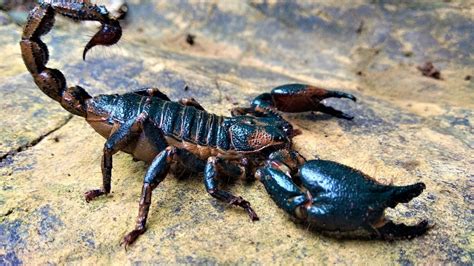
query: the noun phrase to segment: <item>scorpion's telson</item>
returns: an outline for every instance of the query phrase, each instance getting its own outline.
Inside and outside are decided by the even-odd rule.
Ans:
[[[121,37],[122,32],[120,24],[116,18],[112,18],[105,6],[92,5],[89,1],[46,0],[44,0],[39,3],[44,7],[50,6],[54,8],[55,12],[75,20],[82,20],[97,21],[101,23],[101,28],[91,39],[86,45],[83,52],[83,57],[84,61],[88,51],[93,47],[97,45],[106,45],[104,46],[112,45],[118,42]]]
[[[67,88],[64,76],[59,70],[46,67],[48,59],[48,48],[39,38],[51,31],[56,13],[77,20],[91,20],[100,22],[102,26],[85,47],[83,57],[94,45],[112,45],[120,39],[122,31],[119,22],[110,16],[105,7],[93,5],[87,2],[45,1],[31,11],[20,42],[23,59],[36,84],[46,95],[59,102],[67,111],[83,117],[99,133],[107,139],[104,145],[101,164],[103,181],[103,187],[85,192],[86,202],[111,192],[112,156],[119,151],[130,153],[134,158],[151,163],[144,178],[135,229],[125,236],[122,243],[127,247],[145,232],[152,192],[167,175],[171,165],[175,163],[191,172],[204,173],[204,185],[210,195],[229,204],[241,207],[247,212],[252,221],[259,219],[247,200],[218,188],[222,177],[252,179],[257,169],[257,174],[277,204],[292,215],[317,225],[324,230],[350,230],[361,227],[375,230],[380,236],[385,237],[390,234],[396,237],[417,235],[426,231],[426,224],[411,227],[384,223],[382,214],[384,207],[407,201],[416,196],[425,188],[422,184],[398,188],[371,183],[364,179],[362,174],[340,164],[329,162],[323,168],[313,161],[308,162],[292,148],[292,138],[300,132],[281,116],[279,112],[295,112],[318,111],[341,118],[352,119],[349,115],[325,105],[320,101],[331,97],[355,100],[354,95],[300,84],[291,84],[278,87],[271,92],[257,96],[250,107],[233,109],[231,118],[208,113],[196,100],[189,98],[174,102],[156,88],[148,88],[120,95],[100,95],[92,98],[83,88],[76,86]],[[329,216],[318,215],[318,205],[321,200],[333,209]],[[321,187],[319,183],[311,181],[318,179],[340,185],[341,189]],[[365,219],[363,213],[373,207],[376,213]],[[344,202],[356,200],[364,203],[347,207]],[[302,180],[302,188],[292,181],[291,175]],[[381,187],[389,193],[366,193]],[[332,197],[318,193],[323,188]],[[352,181],[343,178],[348,175]]]

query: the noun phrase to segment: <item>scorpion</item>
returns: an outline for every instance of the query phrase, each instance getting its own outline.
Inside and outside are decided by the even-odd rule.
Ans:
[[[47,46],[39,38],[52,30],[56,13],[78,21],[95,21],[101,24],[99,31],[88,41],[83,52],[83,60],[91,48],[98,45],[108,46],[117,43],[121,37],[122,31],[119,20],[111,16],[105,7],[92,4],[88,2],[43,1],[31,11],[23,31],[20,43],[23,61],[39,89],[71,113],[85,118],[92,128],[106,139],[101,162],[103,187],[85,192],[85,200],[89,202],[100,196],[111,193],[112,156],[120,151],[131,154],[135,159],[147,162],[149,166],[144,177],[135,228],[125,235],[121,243],[127,248],[145,231],[153,191],[168,174],[172,164],[194,173],[203,173],[205,189],[213,198],[244,209],[252,221],[260,219],[248,201],[218,187],[224,177],[232,179],[256,179],[261,181],[275,203],[297,221],[305,222],[323,232],[353,232],[362,230],[372,237],[383,239],[412,238],[423,234],[429,229],[428,222],[424,220],[415,225],[397,224],[384,216],[385,208],[408,202],[426,189],[424,182],[403,186],[385,185],[377,182],[362,172],[336,162],[318,159],[307,160],[294,149],[292,139],[301,132],[284,119],[281,113],[295,113],[311,111],[318,111],[335,117],[349,120],[354,117],[321,102],[327,98],[345,98],[355,102],[356,98],[352,94],[301,84],[288,84],[274,88],[270,93],[263,93],[255,98],[249,107],[235,107],[229,117],[208,113],[194,98],[184,98],[178,101],[172,101],[157,88],[146,88],[119,95],[118,94],[91,96],[80,86],[67,87],[65,78],[61,71],[46,66],[49,57]]]

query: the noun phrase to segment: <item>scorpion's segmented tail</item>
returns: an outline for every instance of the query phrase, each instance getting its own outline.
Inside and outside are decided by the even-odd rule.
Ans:
[[[85,108],[84,101],[91,97],[85,90],[78,86],[67,88],[65,77],[59,70],[46,67],[49,55],[47,47],[40,39],[41,36],[46,34],[53,28],[55,12],[75,20],[86,20],[97,21],[101,23],[101,28],[92,38],[85,47],[83,55],[84,60],[88,50],[97,45],[111,45],[116,43],[121,37],[121,28],[118,21],[110,17],[108,11],[102,6],[92,5],[85,3],[51,0],[42,2],[30,12],[20,43],[23,60],[28,70],[32,75],[37,86],[47,95],[53,99],[61,103],[64,108],[74,114],[78,115],[85,116]]]

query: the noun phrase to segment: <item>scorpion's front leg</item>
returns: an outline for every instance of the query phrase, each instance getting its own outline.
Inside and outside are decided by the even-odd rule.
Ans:
[[[253,100],[250,108],[236,108],[232,111],[233,115],[250,114],[265,114],[272,111],[279,111],[292,113],[312,111],[318,111],[337,117],[347,119],[352,119],[353,117],[329,106],[324,105],[321,101],[327,98],[346,98],[356,102],[356,97],[351,94],[338,91],[332,91],[308,85],[298,84],[289,84],[277,87],[272,90],[271,93],[265,93],[258,96]]]
[[[280,161],[274,160],[269,160],[264,167],[257,171],[257,176],[264,185],[266,189],[278,206],[295,218],[305,222],[323,231],[356,232],[361,229],[366,231],[373,237],[378,237],[384,239],[411,238],[424,234],[429,228],[428,221],[423,221],[415,225],[396,224],[385,218],[384,213],[385,208],[394,207],[399,203],[406,203],[421,193],[426,186],[422,183],[404,186],[391,186],[378,183],[359,171],[332,161],[318,160],[309,161],[299,167],[299,178],[301,186],[295,184],[289,174],[288,167]]]
[[[226,163],[223,159],[216,157],[210,157],[206,165],[204,173],[204,180],[207,192],[213,197],[233,205],[242,207],[248,214],[252,221],[260,220],[254,210],[250,207],[250,203],[239,196],[235,196],[228,192],[218,189],[219,181],[223,176],[234,177],[232,178],[244,176],[245,172],[240,167],[230,163]]]
[[[103,180],[103,187],[100,189],[96,189],[85,192],[85,198],[87,202],[89,202],[99,196],[110,193],[111,187],[112,156],[119,151],[126,147],[130,142],[132,140],[139,135],[142,129],[142,124],[145,119],[147,114],[143,113],[136,119],[131,120],[123,124],[115,124],[112,130],[111,134],[104,145],[103,154],[102,158],[101,165]]]

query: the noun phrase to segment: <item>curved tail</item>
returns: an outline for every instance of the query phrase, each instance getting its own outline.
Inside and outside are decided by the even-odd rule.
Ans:
[[[111,18],[105,7],[83,3],[50,0],[42,2],[39,6],[33,9],[30,13],[20,41],[21,51],[24,62],[28,70],[32,75],[37,86],[47,95],[51,98],[61,103],[64,108],[75,115],[85,116],[86,112],[85,101],[91,97],[84,89],[78,86],[67,88],[65,78],[61,71],[46,67],[49,56],[47,46],[41,41],[40,37],[48,33],[52,28],[54,24],[54,17],[56,13],[66,16],[75,20],[86,20],[97,21],[101,23],[101,28],[92,38],[87,44],[84,49],[83,56],[84,61],[88,50],[97,45],[111,45],[116,43],[120,39],[122,31],[119,22],[115,19]]]

